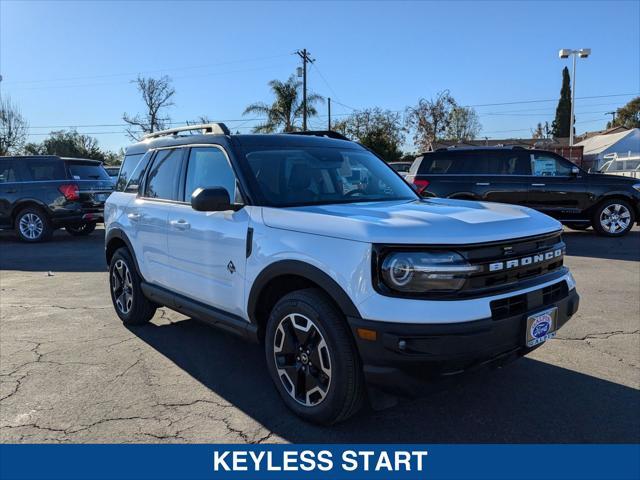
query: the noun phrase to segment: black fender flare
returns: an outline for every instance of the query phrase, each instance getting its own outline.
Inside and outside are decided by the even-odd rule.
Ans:
[[[305,278],[314,283],[327,292],[346,316],[357,318],[361,318],[359,311],[349,296],[337,282],[322,270],[312,265],[302,261],[294,260],[281,260],[273,263],[264,268],[258,275],[252,285],[248,299],[247,312],[252,322],[256,323],[256,315],[258,300],[263,290],[270,281],[279,276],[286,275],[296,275]]]
[[[115,239],[121,240],[126,246],[134,261],[136,271],[140,278],[144,280],[139,268],[137,258],[131,242],[126,233],[121,229],[117,228],[110,229],[105,238],[105,261],[109,267],[109,252],[108,247],[111,241]]]

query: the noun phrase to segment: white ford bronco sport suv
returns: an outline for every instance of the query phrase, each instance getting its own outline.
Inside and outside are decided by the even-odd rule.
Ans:
[[[467,371],[482,365],[497,365],[526,354],[552,336],[577,311],[579,300],[572,275],[563,264],[565,249],[558,221],[528,208],[504,204],[421,198],[393,169],[367,149],[332,132],[310,132],[306,134],[232,135],[224,124],[209,124],[157,132],[128,148],[116,189],[105,206],[106,250],[112,300],[118,316],[127,325],[148,323],[160,305],[264,344],[268,369],[275,385],[287,406],[306,420],[327,424],[343,420],[356,412],[368,392],[419,393],[425,379]]]

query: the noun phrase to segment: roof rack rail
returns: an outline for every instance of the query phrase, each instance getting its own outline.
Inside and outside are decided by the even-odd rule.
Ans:
[[[173,128],[150,133],[143,135],[145,139],[155,138],[164,136],[175,135],[181,132],[200,130],[202,134],[211,134],[230,135],[230,132],[227,126],[223,123],[217,123],[199,124]]]
[[[286,134],[295,135],[300,135],[313,136],[324,137],[343,140],[350,141],[350,139],[343,135],[337,132],[329,130],[319,130],[315,131],[304,131],[286,132]]]

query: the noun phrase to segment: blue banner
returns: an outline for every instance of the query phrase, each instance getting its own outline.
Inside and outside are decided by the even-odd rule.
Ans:
[[[0,480],[25,479],[208,479],[235,480],[258,479],[262,480],[385,479],[523,479],[613,479],[636,480],[640,477],[640,445],[371,445],[356,445],[27,445],[0,445]]]

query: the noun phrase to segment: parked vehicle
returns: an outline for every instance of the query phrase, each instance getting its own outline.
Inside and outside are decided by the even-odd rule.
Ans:
[[[403,177],[405,177],[408,173],[412,164],[412,162],[390,162],[389,165],[397,172]]]
[[[55,229],[63,227],[72,235],[88,235],[95,229],[96,223],[103,220],[104,201],[113,190],[113,186],[106,172],[98,161],[80,159],[62,158],[55,156],[16,156],[12,157],[0,157],[0,229],[14,229],[21,240],[29,242],[49,241]]]
[[[120,168],[119,166],[107,166],[106,165],[105,170],[109,176],[112,181],[113,185],[115,186],[119,174]]]
[[[640,181],[611,175],[589,174],[555,153],[514,147],[450,148],[423,154],[416,159],[407,178],[408,182],[413,183],[420,194],[428,196],[509,203],[530,207],[552,216],[571,228],[583,230],[593,226],[598,233],[608,236],[621,236],[629,232],[640,215]]]
[[[620,157],[616,154],[609,154],[605,156],[606,163],[597,172],[612,175],[617,175],[640,179],[640,155]]]
[[[208,124],[157,132],[127,149],[116,190],[105,203],[106,252],[112,301],[117,314],[125,324],[145,324],[161,304],[264,345],[268,371],[282,399],[291,410],[309,421],[327,424],[346,419],[358,410],[364,399],[365,384],[374,400],[382,389],[393,394],[419,392],[427,379],[460,373],[484,365],[499,365],[528,353],[555,334],[577,310],[579,299],[571,273],[563,263],[565,250],[559,221],[525,207],[444,199],[422,199],[387,164],[358,143],[309,135],[232,135],[223,124]],[[347,190],[342,180],[352,178],[355,170],[360,178]]]

